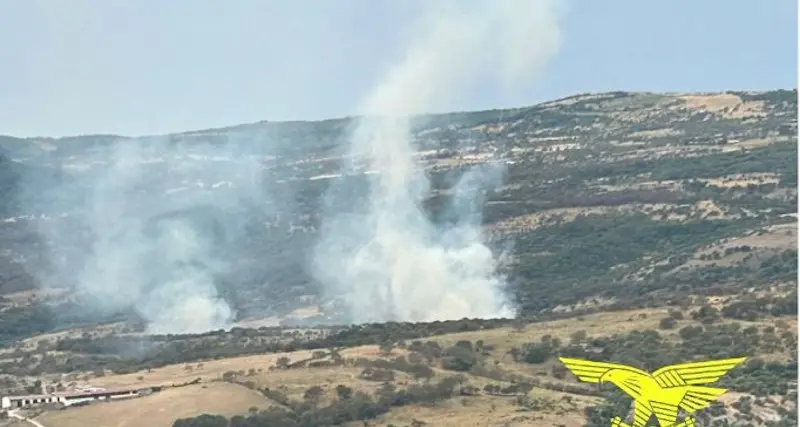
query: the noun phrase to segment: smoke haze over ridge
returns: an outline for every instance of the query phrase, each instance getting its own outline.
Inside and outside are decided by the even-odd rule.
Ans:
[[[46,140],[35,162],[42,161],[62,171],[64,178],[46,182],[34,173],[27,177],[24,211],[64,219],[35,223],[51,253],[47,265],[32,271],[45,287],[71,287],[91,316],[133,310],[145,323],[149,333],[198,333],[232,326],[242,312],[229,291],[247,281],[252,299],[270,300],[266,287],[301,288],[318,279],[322,298],[344,301],[344,310],[328,311],[331,316],[344,313],[346,321],[424,320],[513,316],[513,309],[504,295],[504,279],[496,273],[498,259],[484,242],[481,228],[483,191],[503,182],[504,166],[493,163],[469,169],[448,192],[452,200],[446,211],[448,225],[433,222],[420,204],[430,193],[431,183],[418,166],[410,132],[410,117],[445,106],[476,84],[478,76],[490,76],[507,91],[530,82],[559,48],[559,2],[502,0],[490,5],[477,2],[434,2],[427,10],[404,56],[363,100],[345,148],[337,138],[314,140],[317,130],[301,137],[316,147],[333,146],[326,155],[335,160],[346,150],[341,171],[327,169],[315,176],[296,177],[298,163],[316,165],[288,123],[280,142],[262,130],[282,127],[262,123],[234,129],[132,139],[100,136],[79,150],[69,141],[57,141],[59,154],[50,156]],[[257,228],[266,235],[263,216],[293,218],[297,213],[292,203],[305,190],[285,185],[278,191],[276,181],[311,181],[343,173],[344,179],[333,179],[326,198],[350,209],[326,209],[318,238],[312,252],[275,253],[278,243],[263,239],[246,247],[239,240]],[[266,267],[246,279],[238,258],[247,251],[252,261],[276,264],[301,263],[308,272],[293,266],[281,275]],[[347,178],[355,176],[371,178],[370,187],[352,187]],[[299,238],[290,232],[281,238],[296,241],[313,237],[313,232]],[[255,309],[246,316],[274,315],[267,310]],[[317,211],[307,206],[303,215],[314,216]],[[283,169],[268,180],[270,168]],[[299,289],[295,296],[309,294],[308,289]],[[218,278],[231,278],[227,288]],[[265,303],[284,304],[283,299]]]
[[[468,171],[455,188],[454,203],[450,208],[456,220],[452,226],[435,226],[419,206],[431,187],[424,173],[417,166],[410,133],[410,117],[437,108],[437,104],[455,97],[483,74],[491,75],[508,90],[531,79],[555,55],[560,45],[558,21],[560,3],[547,1],[503,0],[489,3],[481,2],[434,3],[420,24],[419,36],[409,45],[406,55],[361,103],[361,118],[351,136],[351,156],[367,159],[351,161],[346,167],[350,174],[373,171],[368,202],[350,212],[329,214],[315,257],[316,271],[328,294],[340,298],[351,321],[424,321],[454,319],[466,317],[502,317],[514,315],[504,293],[504,280],[495,273],[497,259],[482,240],[478,200],[481,187],[498,183],[503,173],[495,168],[481,168]]]
[[[50,250],[47,266],[34,272],[44,287],[69,287],[81,303],[87,319],[133,309],[144,322],[148,333],[200,333],[230,326],[235,316],[234,310],[221,294],[215,282],[218,276],[232,273],[233,259],[226,250],[241,238],[249,221],[247,209],[272,210],[271,203],[263,188],[261,156],[236,151],[238,144],[231,143],[228,149],[212,145],[175,143],[166,137],[117,140],[93,150],[92,157],[79,164],[60,164],[62,179],[47,189],[34,174],[25,177],[26,211],[42,213],[59,219],[38,222],[38,231]]]

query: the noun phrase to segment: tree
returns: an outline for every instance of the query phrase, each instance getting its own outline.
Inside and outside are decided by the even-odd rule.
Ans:
[[[455,347],[461,348],[467,351],[472,352],[474,351],[472,342],[468,340],[460,340],[455,344],[454,348]]]
[[[680,329],[679,332],[680,337],[685,340],[688,340],[697,336],[698,336],[704,332],[703,326],[687,326]]]
[[[339,399],[342,400],[347,400],[351,398],[353,394],[353,392],[352,388],[342,385],[338,385],[336,388],[336,392]]]
[[[413,352],[408,355],[408,359],[409,363],[414,364],[422,364],[425,362],[424,358],[421,354],[416,352]]]
[[[413,375],[415,379],[428,379],[432,378],[435,374],[432,368],[426,365],[420,364],[412,364],[407,370],[407,372]]]
[[[552,376],[558,379],[564,379],[566,376],[567,370],[565,366],[560,364],[557,364],[552,366],[551,371]]]
[[[455,371],[469,371],[475,364],[475,359],[462,356],[447,356],[442,359],[442,368],[445,369]]]
[[[674,317],[670,316],[671,317],[666,317],[661,319],[659,323],[659,328],[667,330],[672,329],[676,326],[677,322],[677,321]]]
[[[719,313],[717,309],[713,307],[708,305],[704,305],[698,310],[692,313],[692,317],[697,320],[699,320],[704,324],[711,324],[715,322],[719,317]]]
[[[394,371],[388,369],[384,369],[367,367],[361,372],[360,377],[367,380],[384,382],[393,381],[395,377]]]
[[[682,320],[683,318],[683,313],[680,311],[674,310],[670,310],[669,313],[670,317],[671,317],[677,320]]]
[[[446,350],[446,356],[442,358],[442,368],[449,370],[460,371],[468,371],[479,361],[472,347],[472,343],[468,341],[459,341],[455,346],[451,347]]]
[[[586,331],[584,330],[580,330],[575,332],[570,335],[570,342],[573,344],[579,344],[583,342],[587,337],[588,335]]]
[[[203,414],[195,418],[178,419],[173,423],[173,427],[229,427],[229,422],[225,417],[220,415],[215,415]]]
[[[285,356],[279,357],[276,362],[276,367],[280,369],[284,369],[288,368],[288,367],[291,362],[291,361],[288,357]]]
[[[523,353],[523,359],[526,363],[535,364],[543,363],[549,359],[552,354],[554,347],[549,343],[531,343],[526,346]]]
[[[303,398],[307,401],[311,402],[315,404],[317,403],[324,393],[323,389],[319,386],[312,386],[304,392]]]
[[[385,341],[380,345],[379,349],[382,355],[385,356],[389,356],[394,348],[394,343],[390,341]]]

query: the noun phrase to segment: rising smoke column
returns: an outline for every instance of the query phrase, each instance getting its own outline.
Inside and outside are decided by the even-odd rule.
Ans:
[[[427,218],[420,205],[431,185],[416,163],[410,136],[410,117],[445,105],[479,78],[490,76],[507,89],[514,89],[514,82],[531,78],[556,52],[561,42],[557,22],[558,3],[533,0],[495,0],[490,2],[459,1],[431,10],[422,23],[418,38],[410,44],[405,56],[361,104],[361,118],[351,137],[350,158],[356,159],[346,166],[348,174],[373,171],[368,203],[349,212],[329,216],[323,226],[323,234],[315,255],[317,275],[330,295],[335,296],[344,304],[351,321],[426,321],[476,317],[483,318],[513,315],[502,290],[503,280],[495,274],[496,259],[483,241],[479,218],[468,204],[455,203],[452,208],[458,220],[455,227],[438,228]],[[480,169],[468,173],[456,187],[456,200],[474,200],[483,174]]]

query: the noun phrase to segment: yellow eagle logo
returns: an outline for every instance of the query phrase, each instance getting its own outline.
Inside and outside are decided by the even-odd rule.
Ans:
[[[611,420],[611,427],[645,427],[653,414],[657,418],[657,425],[663,427],[691,427],[695,426],[692,414],[708,406],[720,396],[727,392],[727,389],[699,386],[715,382],[729,371],[743,362],[746,358],[738,358],[672,365],[663,367],[651,373],[625,365],[560,357],[559,359],[579,380],[590,383],[611,382],[634,399],[634,414],[632,426],[624,423],[620,417],[616,417]],[[685,412],[686,417],[678,424],[679,409]]]

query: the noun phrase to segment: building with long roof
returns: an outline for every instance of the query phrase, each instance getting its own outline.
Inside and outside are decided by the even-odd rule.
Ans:
[[[59,404],[68,406],[95,401],[106,400],[114,400],[124,398],[134,397],[156,391],[153,387],[138,389],[121,389],[117,390],[97,389],[92,389],[89,391],[82,391],[46,394],[30,395],[8,396],[0,397],[0,409],[5,410],[35,406],[45,404]]]

